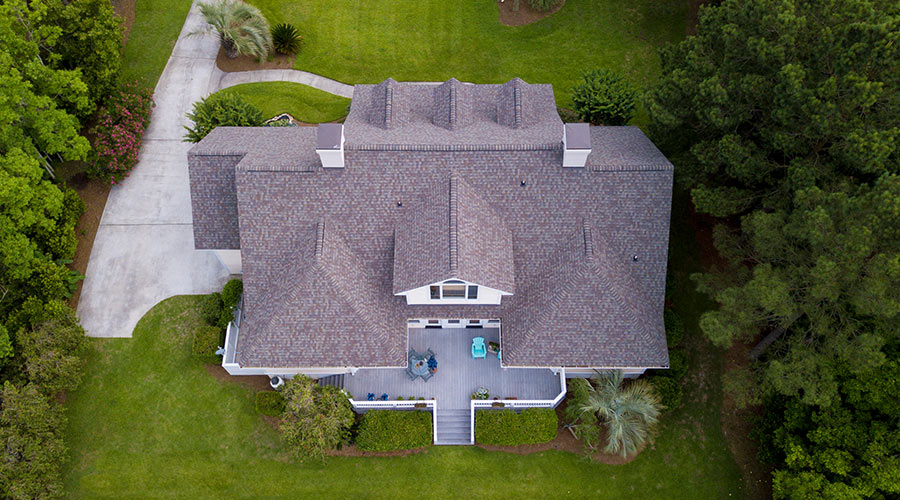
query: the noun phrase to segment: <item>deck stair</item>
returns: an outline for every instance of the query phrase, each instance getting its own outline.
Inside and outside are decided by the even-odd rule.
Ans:
[[[470,410],[461,409],[439,409],[437,413],[437,436],[436,445],[470,445]]]
[[[319,378],[318,383],[323,386],[333,386],[343,390],[344,386],[344,374],[338,374]]]

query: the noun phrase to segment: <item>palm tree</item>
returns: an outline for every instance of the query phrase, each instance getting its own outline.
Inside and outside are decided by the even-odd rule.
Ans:
[[[249,55],[264,60],[272,46],[272,42],[269,25],[262,13],[255,7],[240,0],[222,0],[211,4],[200,3],[201,12],[209,25],[206,29],[192,33],[192,35],[214,31],[218,33],[221,43],[226,52],[227,57],[234,58],[240,55]]]
[[[581,407],[581,412],[596,415],[607,428],[607,443],[603,450],[607,453],[618,453],[624,457],[635,452],[650,439],[662,407],[659,399],[648,382],[644,380],[632,381],[625,386],[622,371],[601,372],[591,379],[587,400]]]

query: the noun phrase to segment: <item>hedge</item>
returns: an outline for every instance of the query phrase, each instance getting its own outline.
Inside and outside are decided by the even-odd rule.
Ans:
[[[280,392],[274,391],[261,391],[256,394],[256,409],[259,414],[270,416],[278,416],[282,414],[285,408],[286,402],[284,397]]]
[[[420,448],[431,444],[433,432],[431,413],[423,411],[373,410],[363,414],[359,427],[356,443],[360,449],[368,451],[387,451]]]
[[[192,356],[197,359],[210,363],[218,363],[218,357],[214,354],[220,345],[221,330],[214,326],[204,325],[199,327],[193,332],[192,351]]]
[[[538,408],[528,408],[518,414],[511,410],[480,410],[476,412],[475,425],[475,435],[477,443],[492,445],[515,445],[544,443],[553,440],[557,436],[558,419],[554,409]]]
[[[222,296],[219,292],[215,292],[205,296],[200,303],[199,309],[200,315],[206,324],[213,326],[217,325],[221,316],[224,307],[223,303]]]
[[[221,295],[225,308],[232,308],[236,306],[240,299],[242,292],[242,281],[239,279],[230,279],[224,286]]]
[[[684,325],[679,315],[671,310],[666,310],[664,314],[664,318],[666,335],[668,348],[672,349],[680,345],[684,336]]]

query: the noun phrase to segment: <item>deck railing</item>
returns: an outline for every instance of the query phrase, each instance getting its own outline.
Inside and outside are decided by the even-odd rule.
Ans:
[[[223,356],[222,365],[229,373],[234,374],[232,370],[239,368],[235,361],[236,348],[240,325],[242,317],[242,297],[235,307],[233,313],[233,321],[229,322],[226,330],[225,347],[224,345],[225,352]]]
[[[509,399],[501,400],[471,400],[470,405],[470,443],[475,444],[475,418],[476,410],[488,410],[530,408],[556,408],[564,399],[567,392],[567,387],[565,373],[565,369],[563,368],[559,372],[560,382],[560,392],[553,400],[513,400]]]
[[[417,400],[395,401],[357,401],[351,398],[349,400],[354,410],[418,410],[423,409],[432,411],[433,429],[433,441],[437,442],[437,404],[436,400]],[[423,403],[426,406],[422,407]]]

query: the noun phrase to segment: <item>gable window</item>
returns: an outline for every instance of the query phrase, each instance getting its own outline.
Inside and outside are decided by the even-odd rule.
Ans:
[[[445,298],[465,298],[465,294],[466,288],[465,284],[443,284],[442,296]]]
[[[470,285],[468,286],[467,295],[467,299],[477,299],[478,297],[478,286],[476,285]]]
[[[440,299],[440,287],[436,285],[432,285],[431,287],[430,285],[430,293],[431,299]]]

